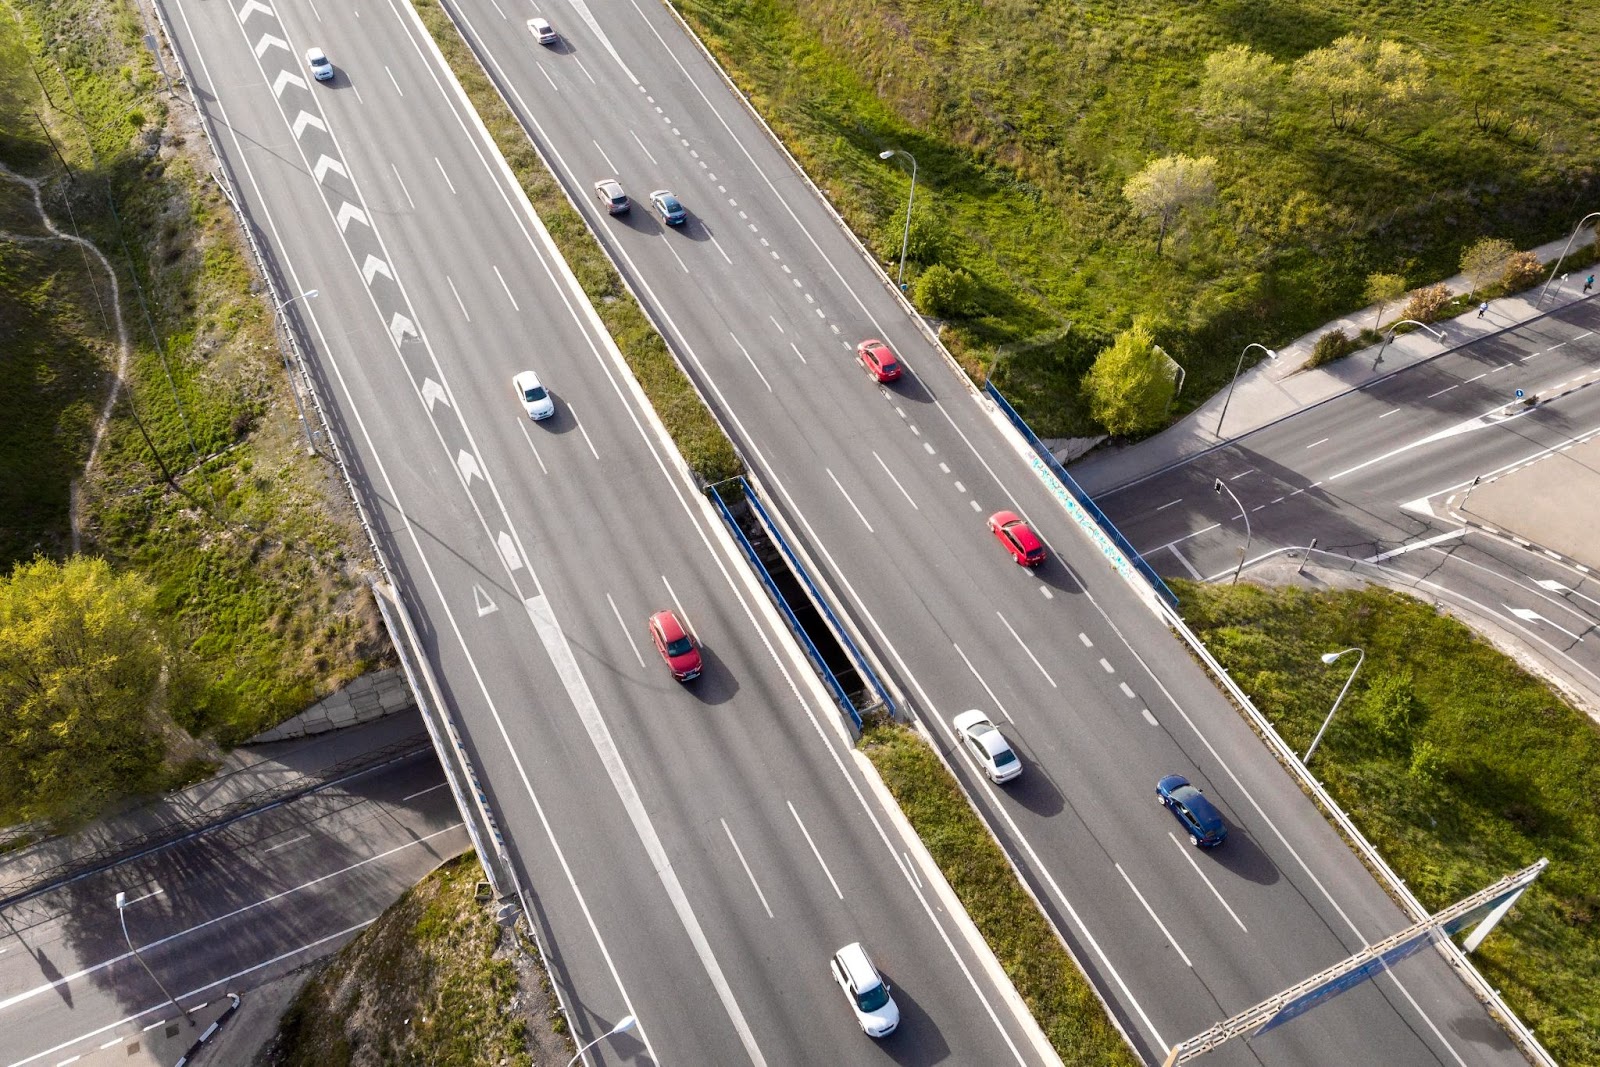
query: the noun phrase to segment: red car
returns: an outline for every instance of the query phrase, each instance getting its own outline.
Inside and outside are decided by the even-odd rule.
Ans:
[[[879,383],[886,383],[898,379],[902,373],[902,366],[887,345],[880,340],[870,339],[860,343],[857,348],[857,360],[866,371]]]
[[[698,677],[702,669],[702,656],[695,642],[671,610],[663,610],[649,617],[649,628],[654,645],[676,680],[686,682]]]
[[[1014,512],[1004,510],[992,514],[988,520],[989,529],[1012,556],[1018,565],[1033,567],[1042,564],[1047,556],[1043,543],[1029,526]]]

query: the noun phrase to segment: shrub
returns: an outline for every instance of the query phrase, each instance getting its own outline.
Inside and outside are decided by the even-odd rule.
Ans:
[[[1138,322],[1119,334],[1113,344],[1099,354],[1082,384],[1092,417],[1111,434],[1123,435],[1152,429],[1162,424],[1175,392],[1170,358],[1155,342],[1149,328]]]
[[[1444,755],[1431,741],[1423,740],[1414,745],[1408,773],[1420,783],[1426,786],[1437,785],[1443,778],[1446,768]]]
[[[1545,276],[1544,266],[1534,252],[1525,251],[1516,253],[1507,260],[1499,280],[1502,288],[1507,294],[1519,292],[1543,281]]]
[[[1342,359],[1359,348],[1358,342],[1352,339],[1341,329],[1335,329],[1322,334],[1316,342],[1311,356],[1305,365],[1309,368],[1318,367]]]
[[[1463,252],[1460,263],[1462,272],[1468,277],[1472,293],[1486,288],[1502,277],[1516,251],[1510,242],[1500,238],[1483,237],[1476,241]]]
[[[1396,672],[1385,672],[1376,675],[1363,693],[1360,704],[1361,716],[1367,728],[1375,739],[1391,747],[1403,748],[1410,736],[1417,707],[1413,673],[1408,667]]]
[[[975,281],[969,272],[962,268],[952,268],[936,263],[922,271],[916,279],[913,288],[914,303],[924,313],[935,317],[946,318],[967,314],[971,310]]]
[[[1454,294],[1446,285],[1440,283],[1415,290],[1401,313],[1401,318],[1427,323],[1433,322],[1445,312]]]

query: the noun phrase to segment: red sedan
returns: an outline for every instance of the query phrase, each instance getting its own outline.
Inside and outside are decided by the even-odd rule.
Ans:
[[[1028,524],[1012,511],[1004,510],[992,514],[988,520],[989,529],[1011,555],[1018,565],[1033,567],[1042,564],[1047,556],[1042,542]]]
[[[649,617],[649,628],[653,643],[675,679],[681,682],[686,682],[698,677],[702,669],[702,656],[694,640],[671,610],[663,610]]]
[[[885,383],[898,379],[902,374],[902,366],[887,345],[882,340],[870,339],[860,343],[857,348],[857,360],[876,382]]]

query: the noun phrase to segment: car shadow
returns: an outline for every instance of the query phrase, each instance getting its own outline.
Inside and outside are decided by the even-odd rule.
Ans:
[[[542,420],[526,419],[535,428],[549,434],[564,435],[577,429],[577,422],[556,391],[546,386],[546,391],[555,404],[555,412],[549,417]]]
[[[713,235],[710,227],[691,212],[687,212],[685,222],[680,226],[667,228],[671,230],[675,230],[687,240],[703,243],[711,239]]]
[[[900,378],[886,383],[875,383],[898,399],[917,404],[933,404],[936,398],[911,369],[909,365],[902,361],[903,372]],[[864,373],[852,346],[851,360],[856,363],[858,372]]]
[[[1260,885],[1274,885],[1282,878],[1281,873],[1273,862],[1248,834],[1236,826],[1231,826],[1227,840],[1217,848],[1197,851],[1208,852],[1213,861],[1237,876]],[[1189,847],[1184,837],[1185,847]]]
[[[729,702],[740,690],[737,675],[723,664],[714,651],[702,643],[700,647],[702,662],[702,671],[699,677],[683,685],[702,704],[716,706]]]
[[[1078,595],[1084,593],[1083,585],[1069,568],[1059,558],[1052,549],[1050,554],[1042,564],[1031,570],[1038,581],[1062,593],[1070,595]]]
[[[1064,797],[1040,762],[1033,757],[1033,753],[1017,743],[1013,735],[1011,739],[1014,749],[1021,752],[1025,761],[1023,773],[1017,778],[996,788],[1033,813],[1042,816],[1053,816],[1065,808]]]
[[[895,1031],[886,1037],[873,1042],[873,1046],[894,1062],[902,1064],[925,1064],[941,1062],[949,1058],[950,1050],[933,1017],[885,970],[883,976],[890,986],[892,996],[900,1012],[900,1021]]]
[[[640,234],[651,235],[663,228],[645,202],[633,201],[629,212],[609,217],[617,224]],[[599,210],[605,210],[603,206]]]

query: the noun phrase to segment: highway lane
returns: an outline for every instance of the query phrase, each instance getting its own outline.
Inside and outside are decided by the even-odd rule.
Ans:
[[[1004,983],[906,857],[909,850],[866,785],[828,707],[705,506],[680,476],[641,401],[448,83],[408,8],[393,3],[346,9],[197,5],[175,1],[166,6],[216,118],[247,206],[294,293],[317,287],[322,295],[296,305],[315,348],[315,369],[420,636],[440,695],[459,715],[537,909],[536,920],[582,1037],[600,1033],[627,1011],[642,1019],[637,1034],[609,1044],[604,1061],[810,1063],[862,1057],[864,1041],[826,972],[829,951],[863,936],[895,984],[909,1023],[876,1053],[910,1062],[1034,1062],[1030,1025],[1016,1016]],[[692,688],[670,683],[644,632],[649,611],[678,606],[707,646],[709,670]],[[530,425],[509,390],[511,373],[534,365],[558,399],[555,419]],[[297,57],[313,39],[329,52],[339,76],[330,87],[301,84]]]
[[[173,1013],[160,991],[128,951],[114,901],[117,892],[128,894],[127,931],[153,972],[187,1006],[253,988],[340,948],[426,873],[470,844],[432,753],[388,767],[50,891],[0,914],[0,1062],[15,1067],[35,1063],[54,1064],[132,1034]]]
[[[470,1],[459,6],[474,38],[549,158],[735,434],[862,636],[949,747],[948,717],[963,707],[986,707],[1018,743],[1031,767],[1015,788],[982,789],[958,756],[955,763],[1146,1054],[1403,925],[1403,919],[1155,619],[1130,596],[1016,459],[991,419],[917,332],[870,268],[664,10],[645,4],[616,5],[595,21],[584,4],[537,6],[566,36],[561,49],[538,48],[526,33],[523,10]],[[1456,980],[1429,959],[1391,983],[1368,987],[1258,1042],[1254,1053],[1275,1062],[1514,1062],[1515,1055]],[[1171,820],[1152,803],[1155,777],[1179,769],[1205,782],[1234,823],[1238,848],[1205,857],[1174,847]],[[984,515],[1014,504],[1037,521],[1059,557],[1036,576],[1018,572],[987,537]],[[870,384],[852,364],[851,349],[864,336],[886,337],[914,372],[886,390]],[[677,192],[692,215],[683,232],[669,231],[650,216],[645,194],[661,186]],[[605,216],[588,191],[594,179],[617,175],[639,204],[624,218]],[[1217,1056],[1218,1063],[1251,1059],[1243,1045]]]

